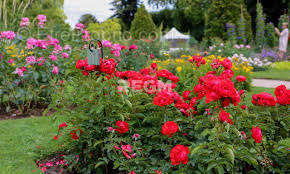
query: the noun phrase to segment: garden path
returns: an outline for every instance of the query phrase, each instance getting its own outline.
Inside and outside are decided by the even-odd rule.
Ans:
[[[286,86],[287,90],[288,89],[290,88],[290,81],[275,80],[263,79],[253,79],[252,85],[254,86],[261,87],[271,88],[275,88],[280,85],[282,85],[282,84]]]

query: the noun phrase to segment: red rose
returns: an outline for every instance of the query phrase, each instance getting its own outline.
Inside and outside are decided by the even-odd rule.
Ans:
[[[123,121],[119,120],[121,121],[117,121],[115,125],[117,128],[115,130],[119,132],[119,134],[121,134],[125,133],[129,131],[129,124],[127,122]]]
[[[152,63],[151,66],[152,69],[156,69],[157,68],[157,64],[156,63]]]
[[[100,71],[105,73],[108,74],[113,74],[115,71],[115,67],[117,66],[117,62],[116,64],[115,59],[107,59],[109,60],[103,59],[103,61],[100,66],[99,69]]]
[[[84,76],[88,76],[89,75],[88,71],[82,71],[82,73]]]
[[[183,164],[187,164],[188,162],[188,160],[189,148],[183,145],[177,145],[171,150],[170,154],[170,158],[172,165],[178,165],[182,163]]]
[[[252,97],[252,102],[254,105],[263,106],[275,106],[276,104],[275,98],[270,94],[265,92],[263,92],[259,94],[254,94]]]
[[[261,130],[258,126],[254,128],[253,126],[251,131],[252,133],[252,137],[255,141],[257,143],[261,143],[262,138],[262,134]]]
[[[74,130],[70,131],[71,136],[72,134],[72,139],[76,140],[79,139],[80,136],[82,132],[80,129],[76,129],[78,130]]]
[[[274,92],[276,96],[277,100],[277,104],[278,103],[281,105],[289,105],[290,103],[290,90],[287,90],[286,86],[285,85],[281,85],[277,87],[276,86],[275,92]]]
[[[179,128],[177,124],[178,123],[176,123],[172,121],[167,121],[167,122],[163,124],[161,132],[163,135],[169,135],[169,137],[170,137],[179,130]]]
[[[241,108],[241,109],[245,109],[244,110],[248,107],[246,105],[242,105]]]
[[[154,97],[153,101],[154,105],[160,106],[163,107],[161,106],[171,105],[174,101],[173,97],[172,96],[169,92],[163,91],[161,91]]]
[[[223,110],[221,110],[220,114],[219,112],[219,117],[222,122],[226,122],[232,125],[233,123],[231,119],[230,118],[230,114],[226,112]]]
[[[86,60],[78,60],[76,63],[76,69],[82,69],[88,65]]]
[[[133,44],[133,46],[132,44],[129,48],[129,51],[133,50],[138,49],[138,46],[137,46]]]
[[[185,101],[188,100],[190,100],[189,94],[190,96],[191,91],[184,91],[183,95],[182,96]]]
[[[245,76],[239,75],[236,77],[236,80],[239,82],[243,82],[247,80],[247,78]]]
[[[93,71],[98,67],[95,65],[87,65],[85,68],[86,71]]]
[[[232,62],[228,59],[227,58],[225,59],[221,62],[222,66],[226,69],[231,69],[232,67]]]
[[[151,53],[150,56],[151,59],[154,59],[154,54]]]
[[[190,105],[192,108],[195,104],[196,106],[197,99],[198,101],[197,97],[193,97],[190,102]]]
[[[245,92],[244,90],[243,90],[241,90],[238,92],[241,97]]]

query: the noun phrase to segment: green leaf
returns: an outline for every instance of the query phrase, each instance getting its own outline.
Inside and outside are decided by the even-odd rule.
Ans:
[[[225,155],[228,159],[229,157],[229,161],[230,160],[232,164],[234,164],[235,154],[234,156],[233,148],[231,146],[227,146],[225,150],[226,155]]]
[[[203,145],[200,145],[196,147],[192,150],[190,150],[190,154],[192,155],[199,151],[199,150],[205,146],[205,144],[201,144]],[[192,149],[192,146],[191,147]]]
[[[211,163],[210,163],[207,168],[206,171],[208,172],[213,168],[217,166],[217,163],[215,162]]]
[[[222,166],[217,166],[216,169],[217,169],[219,174],[224,174],[224,170]]]
[[[98,162],[95,166],[95,169],[99,167],[100,166],[105,164],[104,161],[102,161]]]

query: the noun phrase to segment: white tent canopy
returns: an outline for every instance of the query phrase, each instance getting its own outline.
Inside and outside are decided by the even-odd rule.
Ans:
[[[189,40],[190,38],[190,36],[189,35],[185,35],[179,32],[176,28],[172,28],[167,34],[162,37],[162,40],[173,40],[178,39]]]

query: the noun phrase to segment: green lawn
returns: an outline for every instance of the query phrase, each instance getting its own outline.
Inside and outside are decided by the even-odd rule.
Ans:
[[[33,117],[35,118],[30,118],[15,120],[10,120],[0,121],[0,174],[25,174],[40,173],[40,172],[35,165],[35,159],[39,159],[39,152],[46,154],[55,152],[58,146],[53,138],[56,134],[59,123],[63,121],[63,117],[57,117],[56,121],[53,120],[53,117]],[[39,151],[38,146],[41,146]]]
[[[290,81],[290,70],[283,70],[271,69],[267,71],[262,71],[254,72],[253,74],[253,78],[266,79],[271,79],[282,80],[286,80]]]

